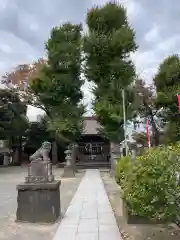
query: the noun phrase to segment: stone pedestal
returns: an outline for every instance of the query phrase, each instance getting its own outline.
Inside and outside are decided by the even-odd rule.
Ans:
[[[17,206],[18,204],[16,216],[17,221],[27,222],[38,223],[53,223],[59,218],[60,214],[60,193],[59,189],[60,185],[60,181],[52,181],[54,182],[44,183],[26,183],[17,185],[18,196],[17,199]]]
[[[66,155],[66,164],[64,168],[64,172],[62,176],[62,177],[67,178],[71,178],[75,177],[75,171],[72,155],[72,149],[69,149],[65,151]]]
[[[54,176],[52,174],[52,165],[50,161],[46,161],[39,160],[41,161],[33,161],[29,164],[28,169],[28,177],[25,178],[26,183],[34,183],[45,182],[50,182],[54,181]]]
[[[28,177],[25,178],[25,183],[17,185],[18,196],[17,197],[17,211],[16,215],[17,221],[29,222],[38,223],[52,223],[56,221],[59,217],[61,212],[60,211],[60,181],[55,181],[52,172],[52,164],[48,161],[34,161],[30,163],[28,170]]]

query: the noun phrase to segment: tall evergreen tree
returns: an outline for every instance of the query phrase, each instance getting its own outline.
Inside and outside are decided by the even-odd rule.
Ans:
[[[81,57],[82,44],[81,33],[82,29],[82,25],[74,25],[70,23],[65,23],[58,27],[53,28],[49,39],[46,44],[47,60],[41,59],[33,64],[29,65],[20,65],[12,72],[5,75],[3,79],[6,84],[11,87],[11,82],[17,91],[25,101],[27,104],[43,109],[49,118],[49,130],[64,140],[72,140],[77,138],[80,134],[82,128],[81,119],[82,115],[84,112],[84,107],[81,102],[83,95],[81,88],[84,82],[81,77],[81,71],[82,55]]]
[[[173,55],[168,57],[160,64],[157,74],[154,78],[154,83],[156,87],[157,96],[156,100],[156,104],[157,108],[162,108],[163,110],[163,114],[164,122],[166,133],[166,138],[167,142],[175,142],[180,140],[180,115],[178,112],[178,107],[177,94],[179,94],[180,90],[180,57],[177,55]]]
[[[51,102],[51,114],[53,118],[50,122],[50,129],[55,130],[71,139],[72,138],[76,139],[81,132],[81,123],[82,119],[81,118],[84,111],[84,107],[81,103],[83,96],[81,89],[84,82],[81,77],[81,66],[82,60],[81,51],[82,47],[81,46],[82,42],[81,37],[82,25],[75,25],[67,23],[59,27],[54,28],[51,33],[51,36],[46,45],[48,56],[48,68],[46,68],[46,76],[52,79],[49,89],[52,94],[51,97],[46,95],[44,101]]]
[[[129,88],[134,80],[135,74],[134,66],[130,58],[130,53],[134,52],[137,48],[135,41],[135,34],[133,30],[130,26],[127,19],[126,11],[123,6],[115,3],[108,3],[101,7],[97,6],[91,9],[87,14],[86,22],[89,32],[84,38],[84,44],[83,44],[85,56],[85,75],[88,81],[93,82],[94,84],[93,92],[95,96],[95,99],[93,103],[93,107],[96,114],[102,127],[102,133],[106,136],[115,141],[120,141],[123,137],[123,114],[122,93],[122,89],[125,89],[126,103],[126,108],[128,119],[131,115],[131,111],[132,93]]]
[[[83,95],[81,89],[83,82],[80,75],[81,73],[81,25],[75,25],[67,23],[57,27],[53,28],[51,32],[51,36],[47,42],[46,45],[48,59],[47,63],[41,71],[39,77],[33,79],[31,83],[31,87],[36,95],[44,105],[46,112],[49,117],[49,126],[50,130],[62,135],[69,139],[76,139],[80,133],[81,127],[81,119],[84,109],[80,102],[81,102]]]

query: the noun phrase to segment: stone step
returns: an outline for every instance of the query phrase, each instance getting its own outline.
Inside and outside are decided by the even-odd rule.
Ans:
[[[101,162],[93,161],[91,162],[80,162],[76,164],[77,168],[84,169],[93,169],[106,168],[110,168],[110,163],[108,162]]]
[[[76,163],[76,167],[79,169],[93,169],[106,168],[110,168],[111,164],[110,166],[110,162],[106,162],[100,161],[102,162],[98,161],[99,162],[95,161],[91,161],[93,162],[80,162]],[[60,163],[56,166],[59,168],[64,168],[65,164],[64,162],[62,163]]]

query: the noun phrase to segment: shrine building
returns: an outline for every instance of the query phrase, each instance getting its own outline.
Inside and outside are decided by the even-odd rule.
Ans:
[[[90,117],[84,117],[84,131],[80,138],[78,142],[79,147],[78,148],[78,155],[77,164],[78,166],[91,167],[109,167],[110,165],[110,141],[107,139],[103,137],[98,133],[98,128],[99,130],[100,126],[97,120],[97,117],[93,116],[88,116]]]

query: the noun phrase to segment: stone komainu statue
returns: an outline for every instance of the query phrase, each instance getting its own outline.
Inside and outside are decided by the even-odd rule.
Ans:
[[[41,146],[34,154],[30,156],[30,161],[50,161],[49,156],[49,154],[51,150],[51,143],[46,141],[47,142],[43,142]]]

